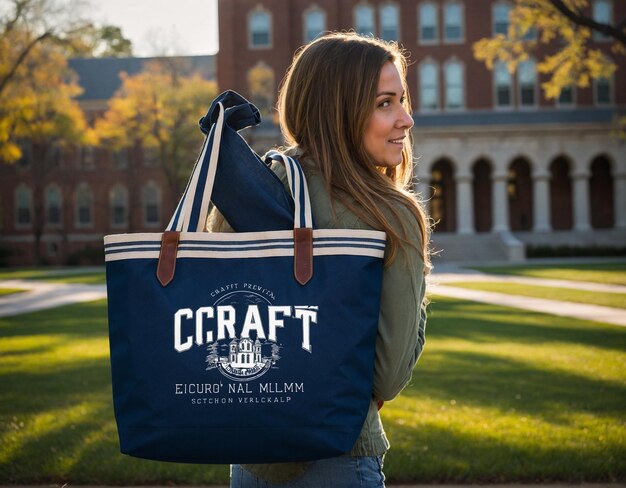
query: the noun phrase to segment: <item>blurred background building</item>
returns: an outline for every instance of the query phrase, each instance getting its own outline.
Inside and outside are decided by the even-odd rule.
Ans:
[[[273,117],[278,88],[296,49],[329,30],[348,30],[398,41],[410,54],[408,84],[413,107],[417,186],[436,224],[433,240],[443,260],[521,260],[525,256],[626,251],[626,148],[616,125],[617,115],[626,113],[626,56],[612,52],[610,39],[596,33],[591,42],[618,66],[612,77],[593,80],[587,88],[567,87],[556,100],[546,99],[542,85],[547,78],[537,70],[539,59],[530,57],[512,73],[500,62],[491,70],[474,57],[473,46],[479,39],[507,33],[512,3],[501,0],[314,0],[219,0],[219,54],[184,58],[186,69],[217,80],[220,90],[234,89],[259,106],[265,119],[259,127],[243,133],[259,153],[283,142]],[[163,231],[176,202],[152,156],[139,139],[133,148],[121,151],[104,145],[66,148],[44,156],[25,141],[22,159],[14,165],[0,165],[0,251],[6,263],[16,265],[34,264],[37,244],[45,262],[53,264],[102,262],[102,235],[125,232]],[[72,59],[70,63],[85,91],[78,99],[89,120],[97,119],[120,84],[119,72],[135,73],[142,70],[146,60],[137,58],[115,59]],[[626,17],[626,1],[590,0],[590,16],[608,24]],[[44,175],[34,175],[33,158],[52,158],[52,170]],[[543,56],[551,48],[542,46],[535,55]],[[33,187],[33,178],[39,178],[38,190]]]
[[[419,156],[417,189],[427,201],[431,217],[437,222],[433,240],[443,259],[464,260],[522,260],[527,247],[539,254],[558,247],[626,247],[626,147],[615,132],[615,117],[626,109],[626,58],[622,55],[613,58],[618,68],[611,78],[595,80],[587,89],[568,88],[555,100],[546,100],[541,85],[546,78],[537,72],[537,59],[529,58],[511,75],[504,64],[497,64],[492,72],[474,58],[472,46],[479,39],[507,33],[512,2],[497,0],[399,0],[395,1],[329,0],[219,0],[220,49],[217,58],[218,84],[243,93],[266,111],[275,104],[278,87],[296,49],[328,30],[350,30],[399,42],[411,54],[408,81],[414,112],[415,155]],[[591,2],[591,17],[608,22],[626,18],[626,2],[597,0]],[[593,45],[612,58],[610,39],[594,34]],[[258,138],[272,137],[267,129],[260,128]],[[252,142],[263,146],[253,133]]]

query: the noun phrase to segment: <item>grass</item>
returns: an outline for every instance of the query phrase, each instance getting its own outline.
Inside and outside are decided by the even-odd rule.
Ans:
[[[18,279],[37,280],[66,283],[89,284],[105,284],[105,274],[104,269],[100,271],[85,270],[80,268],[17,268],[15,269],[7,269],[0,271],[0,280],[11,280]]]
[[[408,387],[397,400],[386,403],[381,414],[393,447],[386,458],[385,471],[390,481],[457,482],[623,481],[626,477],[626,426],[622,420],[626,398],[626,328],[443,298],[434,296],[427,331],[427,346]],[[151,462],[120,455],[112,409],[105,301],[69,306],[0,320],[0,446],[0,481],[4,484],[41,484],[54,483],[127,485],[227,483],[227,466],[204,466]]]
[[[0,288],[0,296],[4,296],[23,292],[28,291],[23,289],[9,288]]]
[[[626,293],[616,293],[596,292],[572,289],[543,286],[532,286],[524,284],[503,282],[501,281],[472,281],[470,282],[445,282],[446,286],[451,286],[475,290],[494,292],[532,297],[573,302],[619,308],[626,308]]]
[[[530,482],[565,481],[571,482],[624,480],[626,473],[626,428],[623,415],[626,398],[626,329],[595,323],[434,296],[432,300],[425,350],[414,373],[411,384],[398,399],[383,407],[383,419],[393,447],[387,457],[387,469],[393,479],[426,482]]]
[[[626,262],[599,262],[597,263],[573,264],[546,264],[511,266],[504,266],[492,267],[488,266],[471,268],[490,274],[501,274],[543,278],[558,279],[578,281],[586,281],[609,284],[626,285]]]

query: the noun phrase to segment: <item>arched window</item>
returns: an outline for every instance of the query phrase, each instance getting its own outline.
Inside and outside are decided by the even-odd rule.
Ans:
[[[45,216],[47,225],[52,226],[59,226],[61,223],[61,191],[59,187],[55,185],[52,185],[47,188],[45,196],[45,208],[46,206]]]
[[[446,159],[441,159],[434,164],[431,171],[431,183],[432,193],[430,201],[430,215],[435,222],[435,231],[442,232],[454,232],[456,229],[456,187],[454,179],[454,169],[452,163]]]
[[[117,183],[111,190],[109,198],[110,200],[110,222],[113,227],[124,227],[128,225],[128,190],[122,185]]]
[[[437,8],[435,4],[428,2],[420,3],[418,10],[419,14],[419,39],[421,43],[436,43],[438,39],[438,35]]]
[[[31,226],[32,222],[32,192],[30,188],[24,184],[20,184],[15,191],[15,204],[16,214],[15,218],[16,226],[21,227]]]
[[[550,201],[551,225],[554,230],[567,230],[572,229],[573,221],[572,183],[570,173],[570,163],[566,158],[561,156],[552,161],[550,168],[551,179],[550,180]]]
[[[465,103],[464,96],[464,67],[459,61],[448,61],[445,66],[445,109],[458,109],[464,107]]]
[[[510,107],[512,104],[512,77],[505,62],[496,62],[493,69],[495,90],[495,107]]]
[[[532,229],[533,225],[533,189],[530,165],[526,159],[522,158],[518,158],[513,161],[509,167],[507,188],[509,208],[509,219],[511,231],[528,231]]]
[[[536,64],[534,60],[528,60],[519,64],[518,69],[517,78],[519,90],[519,102],[521,107],[533,107],[537,105],[537,79]]]
[[[263,62],[258,62],[248,73],[248,86],[250,99],[258,108],[262,116],[266,116],[270,115],[274,100],[275,86],[275,82],[274,71],[268,65]]]
[[[76,193],[76,223],[77,227],[91,227],[93,224],[93,192],[87,184],[83,183],[78,186]]]
[[[508,37],[508,30],[510,22],[509,16],[511,8],[510,4],[503,2],[499,2],[494,5],[492,10],[493,20],[493,31],[494,35],[500,34]]]
[[[598,156],[593,161],[591,165],[591,176],[589,180],[589,185],[591,224],[594,229],[603,228],[613,228],[615,224],[614,179],[610,162],[605,156]]]
[[[444,40],[447,42],[462,42],[464,35],[464,31],[463,4],[457,1],[448,1],[444,6]]]
[[[150,182],[143,186],[142,196],[144,215],[144,224],[147,226],[156,226],[160,224],[161,202],[161,191],[157,184],[153,182]]]
[[[420,110],[435,110],[439,108],[439,87],[438,64],[433,61],[424,61],[419,67],[419,81],[420,87],[419,91],[420,105]]]
[[[472,184],[473,194],[473,202],[474,224],[476,232],[491,232],[493,221],[492,217],[493,211],[492,206],[492,168],[490,163],[485,159],[480,159],[474,163],[472,170],[473,178]]]
[[[354,17],[355,31],[361,35],[374,36],[376,32],[375,27],[374,7],[366,4],[356,5],[354,12]]]
[[[250,48],[269,48],[272,44],[272,20],[271,13],[261,7],[257,7],[257,9],[249,14],[248,20],[249,42]]]
[[[380,37],[388,41],[399,40],[399,8],[396,4],[391,3],[385,4],[380,7]]]
[[[326,15],[324,11],[316,6],[304,12],[304,42],[307,43],[312,41],[317,38],[320,34],[326,30]]]

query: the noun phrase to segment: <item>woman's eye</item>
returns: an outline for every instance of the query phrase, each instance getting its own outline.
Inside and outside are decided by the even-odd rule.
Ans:
[[[389,106],[390,106],[391,103],[390,100],[383,100],[379,105],[380,108],[385,108]]]

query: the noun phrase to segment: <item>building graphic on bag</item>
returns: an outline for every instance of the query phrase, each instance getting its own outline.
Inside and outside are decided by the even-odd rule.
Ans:
[[[258,378],[269,370],[280,358],[279,354],[280,346],[256,339],[255,341],[249,338],[244,338],[240,339],[233,339],[228,345],[228,355],[219,356],[220,343],[213,343],[207,347],[209,354],[206,359],[207,365],[207,371],[216,368],[225,376],[230,379],[238,381],[247,381]],[[272,352],[270,356],[263,356],[263,351],[264,347]]]
[[[279,353],[281,346],[271,341],[242,337],[244,338],[235,338],[226,343],[226,341],[210,343],[207,347],[208,355],[206,359],[206,370],[218,369],[221,374],[232,380],[239,381],[249,381],[265,374],[271,367],[276,365],[280,357]],[[232,305],[237,307],[254,304],[262,305],[271,303],[264,297],[256,293],[244,292],[235,292],[229,294],[217,301],[214,305]]]

